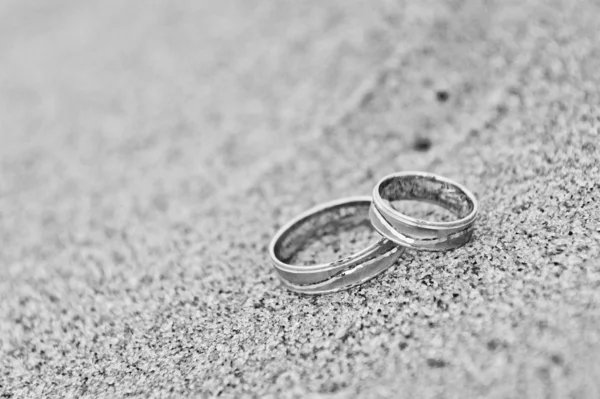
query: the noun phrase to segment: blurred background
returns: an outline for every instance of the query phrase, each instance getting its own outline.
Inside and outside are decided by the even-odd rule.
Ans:
[[[494,0],[149,1],[0,0],[0,359],[0,394],[6,397],[239,396],[304,397],[516,397],[597,398],[599,394],[600,317],[598,296],[600,232],[599,183],[600,63],[599,3],[592,0]],[[362,287],[329,296],[308,298],[283,291],[271,269],[265,249],[277,227],[310,205],[348,195],[369,194],[378,177],[399,170],[425,170],[445,175],[470,187],[482,202],[482,215],[472,244],[449,254],[409,254],[385,275]],[[368,240],[362,236],[354,244],[360,249]]]

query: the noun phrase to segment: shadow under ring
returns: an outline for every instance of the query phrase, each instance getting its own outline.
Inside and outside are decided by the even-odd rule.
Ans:
[[[359,223],[369,220],[369,210],[372,200],[368,197],[351,197],[325,203],[310,209],[296,217],[281,228],[274,236],[269,246],[269,253],[274,267],[284,286],[293,291],[306,294],[318,294],[329,293],[347,289],[361,284],[377,276],[394,264],[405,249],[383,237],[362,250],[340,259],[325,263],[309,265],[299,265],[288,263],[304,246],[308,240],[313,238],[328,226],[334,226],[344,221],[352,221]]]
[[[471,237],[478,212],[478,204],[474,195],[463,186],[451,180],[435,174],[423,172],[401,172],[389,175],[380,180],[373,190],[372,205],[369,211],[369,217],[374,228],[383,236],[401,246],[420,250],[441,251],[453,249],[464,245]],[[397,200],[416,200],[438,205],[448,210],[457,216],[457,220],[446,222],[431,221],[414,218],[404,214],[392,207],[391,202]]]

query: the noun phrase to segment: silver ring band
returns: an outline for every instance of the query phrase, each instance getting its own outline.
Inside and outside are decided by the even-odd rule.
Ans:
[[[310,265],[296,265],[287,263],[303,246],[306,242],[325,227],[346,220],[361,222],[369,220],[368,213],[371,202],[370,197],[351,197],[325,203],[315,207],[301,214],[280,228],[271,241],[269,248],[269,253],[273,264],[284,286],[293,291],[308,294],[319,294],[340,291],[361,284],[373,278],[391,266],[403,252],[402,248],[384,238],[380,239],[363,250],[341,259],[326,263]]]
[[[371,222],[376,230],[386,238],[402,246],[421,250],[440,251],[453,249],[465,244],[471,237],[478,210],[478,205],[475,196],[463,186],[449,179],[434,174],[421,172],[401,172],[386,176],[378,182],[373,191],[373,203],[369,212]],[[456,214],[460,219],[448,222],[440,222],[417,219],[404,214],[393,208],[390,202],[398,200],[417,200],[437,204]]]

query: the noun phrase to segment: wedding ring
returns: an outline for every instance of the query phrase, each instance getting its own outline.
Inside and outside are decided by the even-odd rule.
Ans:
[[[391,266],[403,252],[403,248],[384,238],[380,239],[361,251],[340,259],[321,264],[306,265],[289,263],[298,252],[306,245],[309,240],[322,235],[324,230],[331,230],[342,224],[349,223],[357,224],[369,223],[369,209],[371,202],[370,197],[352,197],[324,203],[301,214],[283,226],[274,236],[269,247],[269,253],[273,264],[284,286],[292,291],[308,294],[319,294],[340,291],[363,283],[377,276]]]
[[[386,176],[378,182],[373,191],[373,202],[369,212],[371,222],[376,230],[383,236],[401,246],[423,250],[438,251],[453,249],[463,245],[469,240],[473,231],[473,227],[478,211],[478,205],[475,196],[467,189],[461,185],[449,179],[434,174],[421,172],[401,172]],[[438,205],[454,213],[460,219],[447,222],[440,222],[417,219],[404,214],[393,208],[391,202],[399,200],[417,200]]]

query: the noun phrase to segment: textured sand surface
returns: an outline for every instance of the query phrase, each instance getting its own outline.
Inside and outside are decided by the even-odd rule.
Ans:
[[[381,1],[137,1],[9,0],[0,6],[0,397],[206,397],[587,398],[600,398],[600,2],[594,1],[481,1],[469,0]],[[453,178],[471,188],[480,199],[481,215],[471,243],[448,253],[407,253],[388,272],[364,286],[328,296],[304,297],[281,290],[265,248],[278,226],[310,205],[348,195],[367,194],[380,176],[397,170],[427,170]],[[365,245],[371,235],[361,230],[311,246],[309,256],[328,258]]]

